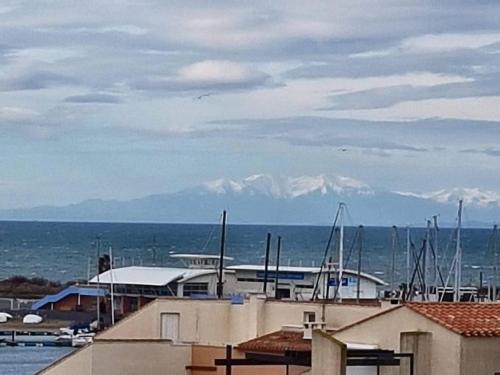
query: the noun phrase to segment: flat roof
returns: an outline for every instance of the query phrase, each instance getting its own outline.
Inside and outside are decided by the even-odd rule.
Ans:
[[[174,281],[182,282],[195,277],[216,273],[216,271],[211,269],[196,269],[180,268],[158,267],[130,266],[132,267],[114,268],[111,276],[111,271],[109,270],[99,275],[99,282],[103,284],[111,284],[111,277],[114,284],[131,285],[164,286]],[[89,281],[92,283],[97,283],[97,276],[95,276]]]
[[[194,259],[212,259],[219,260],[220,256],[218,255],[204,254],[196,254],[180,253],[178,254],[171,254],[170,257],[173,258]],[[234,260],[234,258],[230,257],[224,256],[224,260]]]
[[[319,271],[319,267],[308,267],[286,266],[280,266],[278,271],[289,272],[295,272],[314,273],[315,271]],[[265,271],[265,265],[236,265],[234,266],[229,266],[226,268],[233,270],[238,270],[259,271]],[[276,271],[276,265],[269,265],[268,268],[269,271]]]

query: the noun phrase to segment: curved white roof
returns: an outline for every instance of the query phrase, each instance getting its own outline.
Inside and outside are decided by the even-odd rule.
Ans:
[[[132,285],[164,286],[174,281],[178,281],[181,282],[199,276],[215,273],[215,270],[203,269],[174,268],[164,267],[154,267],[132,266],[130,267],[126,267],[113,269],[112,276],[113,284]],[[111,284],[111,271],[109,270],[99,275],[99,282],[103,284]],[[97,283],[97,276],[95,276],[89,281],[92,283]]]

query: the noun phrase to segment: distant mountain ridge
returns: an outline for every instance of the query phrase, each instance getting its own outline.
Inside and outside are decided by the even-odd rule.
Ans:
[[[0,210],[0,220],[104,221],[139,222],[215,223],[219,217],[222,209],[228,209],[232,223],[251,224],[302,224],[325,225],[331,223],[339,202],[345,202],[349,209],[350,225],[425,225],[425,219],[438,213],[442,223],[453,223],[456,215],[458,198],[464,199],[465,208],[465,226],[485,226],[500,220],[500,194],[475,188],[458,188],[425,193],[379,191],[358,180],[344,176],[325,176],[277,177],[264,174],[258,174],[241,179],[217,179],[192,188],[173,193],[157,194],[126,201],[92,199],[76,204],[60,207],[47,206],[24,209]]]

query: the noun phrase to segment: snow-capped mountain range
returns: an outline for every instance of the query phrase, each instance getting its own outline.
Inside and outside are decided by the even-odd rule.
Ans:
[[[414,192],[386,191],[374,188],[363,182],[350,177],[325,175],[292,177],[258,174],[239,179],[216,179],[179,192],[153,195],[127,201],[93,199],[76,204],[62,207],[37,207],[28,209],[0,210],[0,220],[45,220],[88,221],[183,222],[193,223],[216,222],[223,208],[228,210],[233,223],[306,224],[330,224],[339,202],[346,202],[354,225],[360,224],[369,225],[424,225],[426,218],[439,213],[442,223],[453,223],[456,215],[458,199],[464,199],[466,218],[471,226],[486,225],[500,221],[500,193],[482,190],[474,187],[444,189],[431,192]]]
[[[330,193],[343,194],[347,195],[354,194],[372,194],[373,192],[369,186],[358,180],[349,177],[341,176],[336,176],[328,177],[324,175],[314,176],[288,177],[274,177],[270,175],[262,174],[257,174],[238,180],[234,180],[221,178],[216,180],[204,183],[202,186],[208,190],[217,194],[224,194],[231,193],[257,195],[261,194],[278,199],[292,199],[317,192],[323,195]]]

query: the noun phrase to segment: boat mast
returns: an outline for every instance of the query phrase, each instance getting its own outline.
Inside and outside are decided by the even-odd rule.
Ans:
[[[497,299],[497,294],[498,272],[498,264],[497,243],[497,234],[498,226],[495,224],[493,228],[492,248],[493,252],[493,269],[494,273],[493,275],[492,300],[495,302]]]
[[[359,243],[358,258],[357,277],[357,281],[356,298],[358,305],[360,301],[360,294],[361,274],[362,253],[363,241],[363,227],[361,224],[358,229],[359,231]]]
[[[217,292],[217,296],[220,300],[223,296],[223,282],[224,262],[225,240],[226,225],[226,221],[227,215],[226,210],[224,210],[223,213],[221,233],[220,250],[219,270],[218,277]]]
[[[392,226],[391,243],[391,277],[390,279],[391,291],[392,293],[395,289],[395,268],[396,248],[396,240],[397,228],[396,226]]]
[[[438,250],[439,244],[438,235],[439,229],[437,220],[438,216],[434,214],[433,218],[434,228],[433,227],[434,233],[434,239],[433,243],[434,255],[434,267],[435,277],[434,284],[436,297],[439,293],[437,292],[439,284],[439,260],[438,256],[439,254]]]
[[[270,251],[271,237],[271,233],[268,233],[267,236],[266,246],[265,257],[264,276],[264,280],[263,291],[267,298],[267,287],[268,277],[269,259]]]
[[[411,269],[410,271],[411,265],[411,242],[410,231],[410,227],[409,224],[406,228],[406,286],[408,290],[410,283],[410,275]]]
[[[113,267],[113,261],[112,246],[109,247],[110,267],[110,271],[109,269],[110,275],[110,288],[111,288],[110,292],[111,300],[111,321],[112,327],[115,323],[115,319],[114,298],[114,288]],[[98,290],[98,295],[100,292],[100,290]]]
[[[455,273],[455,285],[454,302],[459,302],[461,298],[461,268],[462,260],[461,237],[462,215],[462,207],[463,201],[461,200],[459,201],[458,218],[457,229],[456,246],[456,250]]]
[[[100,269],[99,265],[100,255],[100,243],[101,239],[98,235],[96,238],[96,253],[97,262],[96,260],[97,266],[97,287],[99,291],[100,289]],[[100,296],[98,291],[97,294],[97,322],[98,330],[100,327]]]
[[[279,299],[279,265],[280,261],[281,241],[281,236],[278,236],[277,252],[276,257],[276,261],[275,280],[275,299]]]
[[[340,227],[339,250],[339,262],[338,293],[339,301],[342,302],[342,293],[343,271],[343,263],[344,241],[344,203],[340,203],[339,206],[340,213],[339,217],[340,223]]]
[[[424,296],[425,300],[429,300],[428,285],[428,263],[428,258],[430,261],[430,227],[431,223],[430,220],[427,220],[426,233],[426,237],[425,250],[423,260],[423,278]]]

